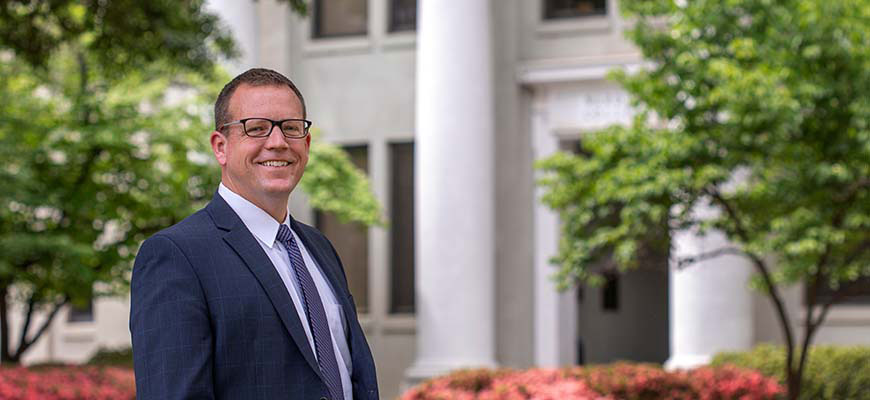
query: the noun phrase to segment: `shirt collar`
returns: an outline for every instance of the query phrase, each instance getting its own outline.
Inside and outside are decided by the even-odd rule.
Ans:
[[[217,191],[239,217],[251,233],[259,240],[271,249],[274,245],[279,227],[279,223],[266,212],[248,200],[229,189],[221,182]],[[289,207],[283,223],[289,227]]]

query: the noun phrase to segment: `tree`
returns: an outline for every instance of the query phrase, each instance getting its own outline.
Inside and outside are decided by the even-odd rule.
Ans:
[[[207,134],[212,130],[210,107],[227,76],[215,65],[218,58],[234,55],[232,39],[218,26],[216,17],[201,11],[201,2],[154,2],[114,1],[85,3],[59,0],[31,2],[12,1],[0,4],[0,49],[0,94],[0,156],[5,161],[0,171],[0,330],[0,362],[17,363],[47,329],[62,307],[70,303],[82,305],[94,297],[123,294],[128,288],[132,260],[142,239],[194,212],[212,196],[221,174],[208,146]],[[354,168],[340,148],[313,141],[309,170],[299,187],[311,194],[312,207],[336,213],[340,219],[372,224],[381,223],[378,205],[363,174]],[[12,309],[21,309],[25,320],[15,336],[9,327]],[[288,0],[296,12],[304,12],[304,2]],[[20,32],[31,32],[32,41],[23,39]]]
[[[556,261],[560,266],[558,278],[563,285],[599,282],[601,273],[590,266],[611,253],[621,269],[635,268],[645,245],[669,246],[668,236],[679,230],[693,229],[702,234],[713,228],[725,234],[732,246],[674,261],[681,266],[725,254],[739,254],[749,259],[757,274],[752,283],[766,294],[776,310],[786,346],[786,380],[790,399],[798,398],[810,343],[832,305],[849,295],[850,283],[870,275],[870,45],[870,2],[866,0],[788,0],[670,1],[622,0],[623,13],[636,23],[628,35],[651,65],[633,76],[619,71],[612,75],[628,91],[639,114],[630,126],[615,126],[583,137],[581,155],[558,154],[538,164],[546,173],[541,182],[546,191],[544,202],[561,213],[563,220],[562,237]],[[799,283],[808,285],[803,330],[794,333],[781,292],[784,286]],[[818,294],[824,288],[839,289],[837,296],[821,301]],[[715,215],[701,218],[695,211],[700,207],[713,208]]]

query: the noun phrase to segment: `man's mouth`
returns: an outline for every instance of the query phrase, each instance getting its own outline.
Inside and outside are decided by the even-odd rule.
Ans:
[[[291,163],[287,161],[271,160],[267,161],[259,162],[256,164],[272,167],[282,167],[290,165]]]

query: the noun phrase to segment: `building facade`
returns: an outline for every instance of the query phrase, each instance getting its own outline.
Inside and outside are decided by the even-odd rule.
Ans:
[[[748,290],[751,267],[738,257],[721,257],[678,271],[664,254],[646,261],[642,269],[610,278],[604,287],[557,291],[551,277],[555,271],[549,260],[557,251],[560,217],[540,203],[534,162],[560,150],[571,151],[587,132],[631,121],[633,112],[626,92],[605,77],[609,69],[643,69],[641,54],[622,36],[628,23],[620,17],[616,0],[439,0],[314,0],[309,17],[300,17],[276,0],[214,0],[210,4],[234,31],[244,55],[230,66],[236,72],[254,66],[270,67],[289,76],[305,94],[308,112],[318,132],[314,138],[345,146],[356,165],[365,170],[390,222],[388,227],[361,228],[309,209],[302,193],[291,197],[294,217],[319,227],[333,240],[343,260],[362,323],[375,356],[383,397],[392,399],[405,385],[455,368],[504,366],[517,368],[608,362],[621,359],[664,363],[675,368],[702,364],[718,351],[746,349],[760,342],[781,342],[779,328],[767,299]],[[127,302],[121,298],[96,301],[89,317],[61,316],[25,361],[83,361],[98,347],[129,346]],[[815,343],[870,343],[870,303],[835,306]],[[677,254],[696,254],[720,246],[725,238],[681,232],[673,239]],[[801,287],[787,289],[788,306],[795,318],[803,314]]]

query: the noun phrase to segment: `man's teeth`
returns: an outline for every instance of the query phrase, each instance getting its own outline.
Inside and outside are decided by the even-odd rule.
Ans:
[[[275,167],[281,167],[289,165],[290,163],[286,161],[266,161],[260,163],[261,165]]]

